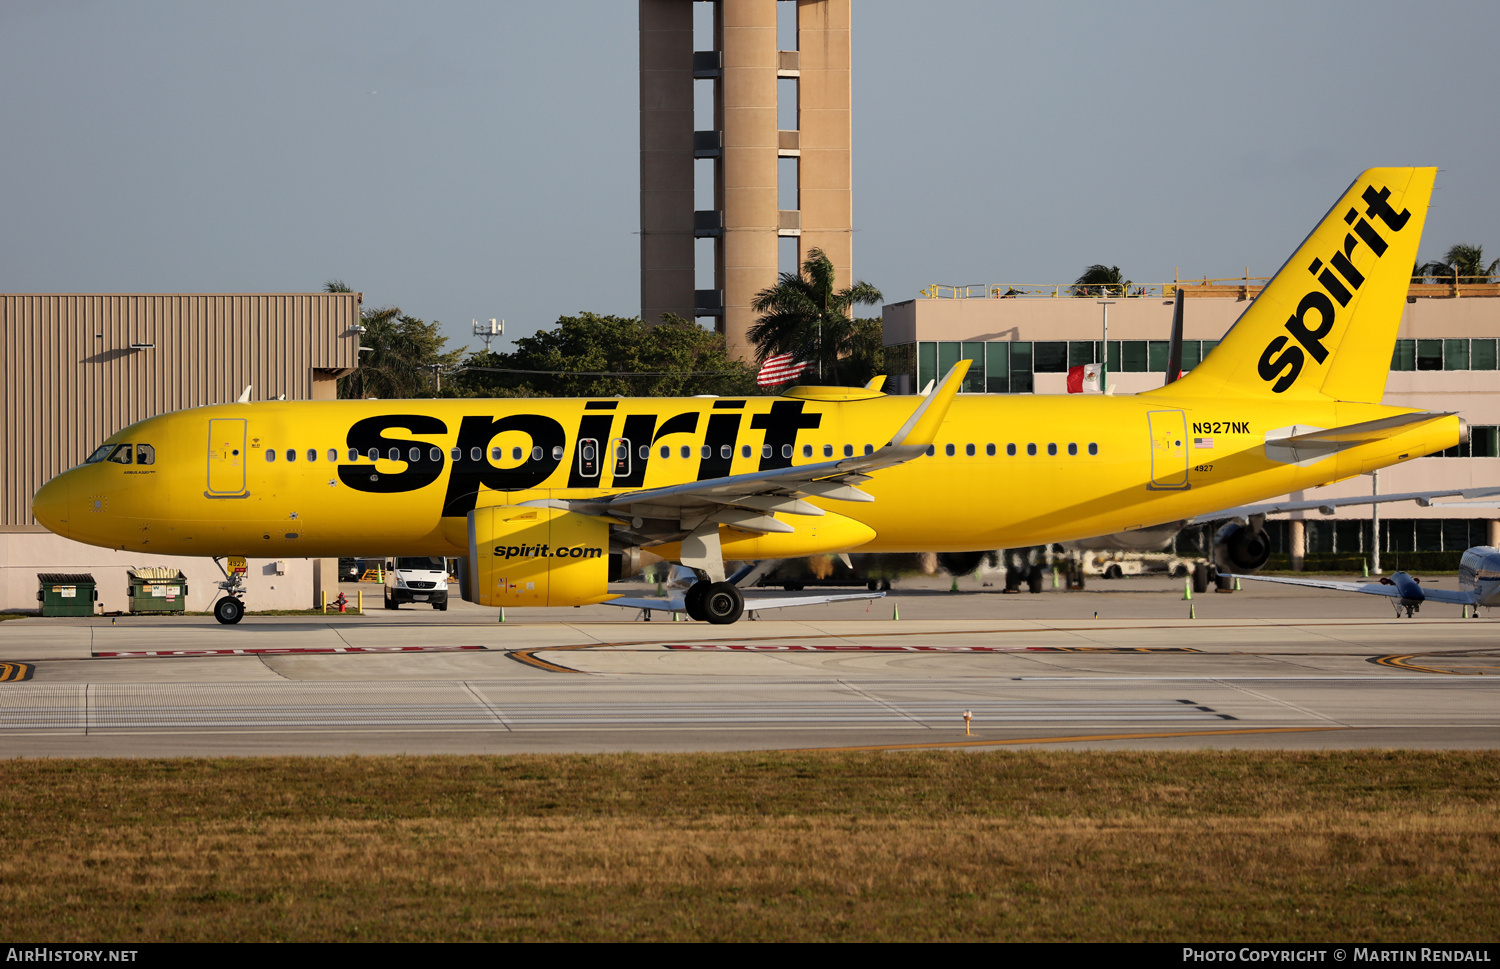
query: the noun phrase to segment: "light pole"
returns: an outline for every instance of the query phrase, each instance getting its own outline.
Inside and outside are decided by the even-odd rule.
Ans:
[[[1107,379],[1108,367],[1107,363],[1108,349],[1108,306],[1114,304],[1115,300],[1102,299],[1096,301],[1102,306],[1103,321],[1102,325],[1103,333],[1101,344],[1100,377],[1100,387],[1101,393],[1107,393]]]

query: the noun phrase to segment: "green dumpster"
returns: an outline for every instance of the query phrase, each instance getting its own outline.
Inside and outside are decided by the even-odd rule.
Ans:
[[[39,584],[37,597],[42,606],[41,613],[44,617],[90,616],[94,614],[94,604],[97,599],[96,583],[92,574],[48,573],[38,573]]]
[[[185,610],[185,600],[188,589],[184,574],[178,569],[156,567],[132,569],[127,570],[130,612],[134,614],[145,613],[171,613],[182,614]]]

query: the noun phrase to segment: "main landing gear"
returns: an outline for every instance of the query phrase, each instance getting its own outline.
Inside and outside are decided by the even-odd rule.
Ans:
[[[220,599],[215,603],[213,611],[216,619],[219,623],[229,625],[236,624],[242,619],[245,610],[243,602],[231,594]]]
[[[732,624],[742,617],[744,610],[744,598],[739,589],[730,582],[713,582],[698,581],[685,592],[684,607],[691,618],[713,624]]]

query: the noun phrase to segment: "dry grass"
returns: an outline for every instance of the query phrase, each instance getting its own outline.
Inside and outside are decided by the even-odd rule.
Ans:
[[[1074,753],[1014,751],[988,754],[744,754],[115,761],[11,761],[1,765],[0,821],[11,849],[0,861],[0,924],[12,938],[143,940],[290,939],[1234,939],[1485,940],[1500,928],[1500,757],[1487,753]]]

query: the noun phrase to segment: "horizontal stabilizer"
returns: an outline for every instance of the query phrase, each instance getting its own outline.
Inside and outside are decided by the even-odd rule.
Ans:
[[[1404,432],[1414,426],[1450,416],[1456,412],[1419,412],[1399,415],[1328,429],[1314,430],[1278,439],[1276,443],[1297,447],[1323,444],[1330,445],[1352,446],[1389,438]]]

